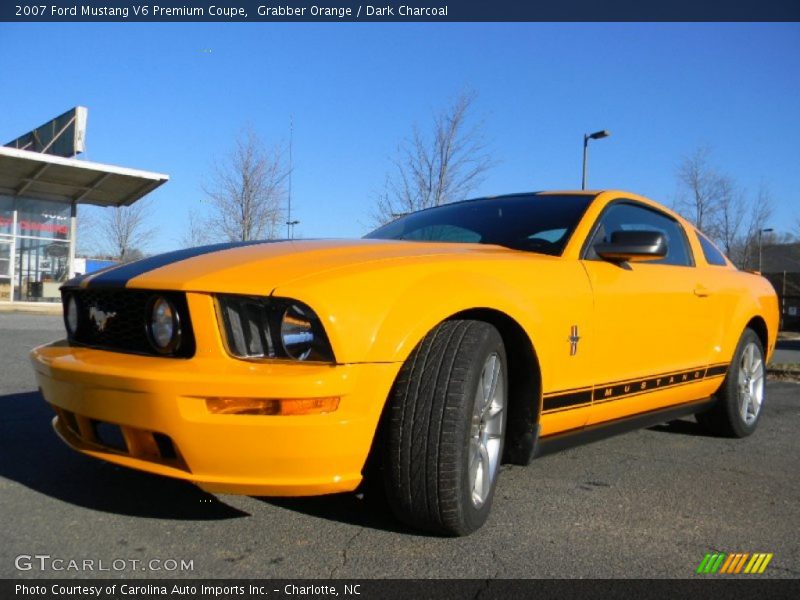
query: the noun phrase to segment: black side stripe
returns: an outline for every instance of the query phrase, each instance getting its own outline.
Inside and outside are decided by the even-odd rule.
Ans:
[[[548,411],[574,407],[580,405],[592,403],[592,389],[586,389],[582,391],[574,391],[566,393],[561,393],[543,398],[543,410]]]
[[[684,371],[666,376],[658,376],[617,385],[601,386],[596,387],[594,393],[594,401],[607,400],[631,394],[659,389],[693,381],[698,381],[704,378],[706,369],[701,369]]]
[[[181,261],[203,255],[239,247],[276,242],[281,240],[235,242],[215,244],[178,250],[145,258],[137,261],[110,268],[90,280],[88,284],[88,288],[124,287],[132,279],[153,270]],[[72,287],[81,281],[69,281],[64,287]]]
[[[663,375],[657,375],[642,379],[610,383],[580,390],[568,390],[546,394],[543,399],[543,412],[550,412],[576,408],[594,403],[599,403],[647,393],[662,389],[693,383],[708,378],[725,375],[728,369],[728,364],[720,364],[707,367],[670,373]]]
[[[722,365],[711,366],[707,369],[706,376],[707,377],[717,376],[726,374],[728,369],[728,364],[720,364]]]
[[[664,372],[650,375],[644,379],[667,378],[671,376],[680,376],[686,373],[693,373],[696,371],[706,372],[706,367],[701,367],[699,368]],[[594,387],[601,387],[625,384],[633,384],[641,382],[642,378],[636,379],[629,379],[615,380],[610,382],[606,382]],[[727,371],[727,363],[723,363],[721,366],[725,366]]]

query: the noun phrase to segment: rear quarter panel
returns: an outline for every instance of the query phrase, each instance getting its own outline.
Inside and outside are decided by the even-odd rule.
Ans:
[[[764,348],[767,360],[771,360],[775,347],[779,325],[779,311],[777,295],[771,284],[764,278],[757,274],[733,269],[708,267],[706,281],[714,296],[715,306],[719,312],[719,321],[721,328],[719,354],[720,360],[714,362],[730,362],[742,333],[750,321],[755,317],[761,317],[767,326],[767,343]]]
[[[726,266],[711,265],[707,262],[700,243],[697,231],[692,224],[678,216],[679,220],[685,228],[695,259],[699,282],[711,291],[709,299],[713,304],[715,322],[709,324],[710,332],[719,343],[715,346],[715,354],[710,363],[730,363],[741,335],[752,319],[759,317],[764,321],[767,329],[767,342],[764,349],[767,361],[771,360],[776,344],[780,318],[777,294],[768,280],[756,273],[737,269],[729,260]]]

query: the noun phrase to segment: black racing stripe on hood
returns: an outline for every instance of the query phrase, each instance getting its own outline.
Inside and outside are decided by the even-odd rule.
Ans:
[[[239,247],[277,242],[285,240],[260,240],[253,241],[222,243],[184,249],[157,255],[129,263],[110,268],[104,272],[93,277],[88,284],[87,288],[112,287],[124,287],[132,279],[150,271],[181,261],[207,254]]]

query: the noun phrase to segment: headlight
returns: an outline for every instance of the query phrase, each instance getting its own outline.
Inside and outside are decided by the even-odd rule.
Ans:
[[[284,350],[291,357],[298,360],[305,360],[309,355],[313,348],[314,338],[313,325],[302,309],[295,304],[293,304],[284,311],[281,323],[281,342]]]
[[[181,338],[181,326],[178,312],[172,303],[164,297],[158,297],[151,302],[150,317],[148,328],[149,337],[152,344],[157,351],[161,353],[167,353],[172,352],[177,349],[180,344]]]
[[[69,336],[71,337],[76,334],[78,326],[78,311],[77,302],[74,296],[70,295],[67,300],[65,310],[65,325]]]
[[[332,350],[321,322],[312,309],[300,302],[285,298],[232,295],[219,295],[218,302],[220,320],[224,327],[226,346],[232,356],[248,359],[279,358],[301,361],[335,362]]]

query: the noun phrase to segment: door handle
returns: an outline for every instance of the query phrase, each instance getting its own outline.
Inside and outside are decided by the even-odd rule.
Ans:
[[[694,290],[693,290],[695,295],[699,297],[706,297],[710,295],[710,290],[704,286],[700,284],[699,284],[695,286]]]

